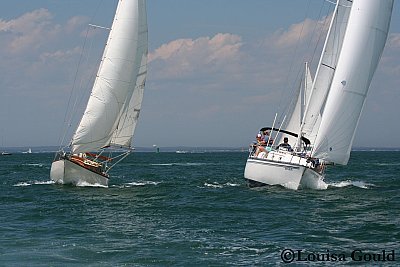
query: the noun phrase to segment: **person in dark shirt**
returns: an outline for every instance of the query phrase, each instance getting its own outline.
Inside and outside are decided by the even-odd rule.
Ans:
[[[288,142],[288,138],[286,137],[284,137],[283,142],[284,143],[279,144],[277,148],[277,149],[282,148],[286,149],[288,151],[293,151],[293,150]]]

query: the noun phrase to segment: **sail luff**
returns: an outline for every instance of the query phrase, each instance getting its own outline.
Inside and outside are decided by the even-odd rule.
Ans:
[[[332,162],[345,165],[348,161],[355,133],[365,101],[372,77],[376,69],[385,45],[388,33],[393,5],[393,0],[354,0],[349,19],[348,25],[343,43],[341,54],[339,58],[336,71],[332,81],[332,85],[326,103],[314,149],[313,156]]]
[[[142,16],[140,7],[144,7],[146,0],[120,0],[117,7],[116,12],[102,60],[85,112],[72,140],[72,152],[76,153],[88,151],[94,151],[111,144],[111,140],[121,120],[127,109],[132,97],[143,56],[138,51],[140,45],[145,45],[147,52],[147,33],[145,44],[139,42],[141,32],[139,23]]]

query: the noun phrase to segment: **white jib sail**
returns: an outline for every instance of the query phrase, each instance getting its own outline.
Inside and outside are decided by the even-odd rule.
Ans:
[[[310,70],[307,63],[306,62],[305,67],[304,79],[303,81],[297,96],[297,101],[293,111],[291,114],[290,118],[287,125],[286,130],[290,131],[297,134],[301,125],[301,121],[303,117],[307,99],[308,99],[312,88],[312,78]]]
[[[339,164],[347,164],[356,129],[371,81],[379,61],[385,45],[388,33],[393,6],[393,0],[354,0],[340,56],[322,117],[320,127],[316,141],[313,156],[320,158]]]
[[[116,13],[103,56],[102,62],[99,69],[85,112],[72,140],[72,152],[76,153],[88,151],[94,151],[111,144],[114,136],[113,144],[125,146],[130,144],[135,124],[127,123],[131,118],[137,118],[137,115],[133,114],[135,110],[140,110],[145,76],[146,71],[143,69],[146,64],[147,58],[147,20],[146,15],[145,0],[120,0],[117,7]],[[139,95],[138,101],[131,100],[134,95]],[[137,94],[134,93],[135,89],[139,89]],[[129,135],[125,132],[132,130]]]
[[[290,116],[287,124],[285,130],[295,133],[299,134],[299,129],[300,129],[303,116],[306,105],[306,102],[309,97],[312,87],[312,78],[310,70],[307,63],[305,63],[305,69],[304,78],[300,87],[297,93],[297,100],[294,107],[293,107],[291,112],[289,112]],[[287,135],[282,135],[279,143],[283,142],[283,137],[288,137],[289,141],[289,144],[293,145],[297,142],[297,138],[293,136]]]

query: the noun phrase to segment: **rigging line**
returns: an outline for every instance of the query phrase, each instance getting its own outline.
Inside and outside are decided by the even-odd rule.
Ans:
[[[131,152],[130,150],[128,151],[127,151],[124,153],[114,158],[122,157],[120,159],[109,167],[106,172],[107,173],[116,165],[132,153]]]
[[[323,31],[321,30],[317,30],[317,28],[321,23],[321,19],[319,19],[314,23],[314,27],[310,38],[308,43],[307,48],[310,49],[315,39],[316,33],[319,33],[317,41],[315,41],[315,47],[312,53],[310,53],[311,57],[311,59],[308,59],[306,60],[306,54],[303,58],[303,62],[305,62],[307,61],[310,65],[313,63],[314,57],[316,54],[316,48],[317,48],[319,43],[320,43],[321,36],[323,35]],[[322,16],[322,12],[324,8],[325,2],[323,1],[319,11],[318,18],[323,18]],[[324,18],[324,22],[321,24],[324,25],[326,22],[326,16]],[[322,27],[323,30],[323,26]]]
[[[75,111],[75,108],[81,106],[81,105],[84,100],[88,100],[89,97],[84,95],[86,94],[90,94],[91,84],[94,84],[94,80],[92,77],[96,77],[95,75],[97,67],[99,63],[92,65],[91,72],[87,77],[91,77],[92,78],[86,79],[84,78],[86,77],[82,75],[80,84],[79,88],[83,89],[79,92],[81,92],[80,98],[78,95],[75,100],[75,104],[73,108],[73,111]],[[91,53],[93,50],[94,39],[93,38],[89,49],[87,54],[86,63],[85,63],[88,68],[86,69],[90,69],[90,64],[89,64],[91,56]],[[74,116],[77,116],[76,111],[72,113],[76,115]],[[84,80],[87,80],[86,81],[86,85],[84,85]],[[101,62],[101,58],[100,56],[100,60]]]
[[[61,129],[62,133],[59,135],[60,137],[58,141],[60,145],[59,150],[66,147],[66,146],[62,144],[65,142],[66,137],[68,130],[71,126],[72,118],[72,116],[70,120],[67,119],[69,111],[70,111],[70,106],[73,94],[75,90],[78,76],[79,68],[81,64],[83,56],[83,52],[85,49],[87,38],[89,32],[89,28],[88,26],[86,33],[86,35],[84,43],[82,46],[82,52],[78,61],[78,63],[75,74],[73,83],[67,104],[67,106],[64,117],[63,126]],[[104,0],[101,0],[99,4],[91,17],[91,21],[93,19],[98,12]]]
[[[301,28],[296,44],[293,54],[292,59],[289,70],[287,73],[286,77],[286,81],[285,83],[287,88],[294,88],[289,85],[289,77],[291,74],[293,67],[295,63],[295,57],[297,53],[299,46],[301,38],[302,37],[305,25],[305,21],[308,15],[309,9],[310,11],[310,6],[311,0],[309,0],[307,6],[306,11],[302,24]],[[280,101],[278,106],[278,110],[283,110],[282,106],[284,90],[281,90],[281,94]],[[289,111],[286,108],[286,112],[280,112],[281,116],[280,114],[280,121],[284,115]],[[290,90],[292,91],[291,95],[295,94],[294,93],[294,89]]]
[[[71,114],[71,123],[75,116],[78,116],[76,109],[78,105],[80,107],[83,101],[88,99],[90,97],[86,97],[85,94],[86,93],[90,94],[90,84],[94,84],[94,80],[93,78],[85,79],[85,75],[82,75],[79,87],[79,88],[83,89],[79,92],[81,92],[80,96],[77,95],[75,101]],[[88,49],[85,66],[86,65],[90,70],[89,64],[95,40],[92,37],[91,41],[90,46]],[[100,65],[98,64],[93,64],[92,70],[88,77],[97,77],[95,76],[96,70],[96,66]],[[93,28],[88,27],[89,31],[88,32],[92,30],[94,31],[98,28],[106,28],[104,27],[96,26],[92,24],[87,24]],[[102,2],[101,2],[95,11],[95,13],[92,17],[92,21],[94,16],[98,13],[99,8],[102,4]],[[86,85],[82,85],[84,84],[84,80],[88,81],[87,82]],[[100,64],[102,59],[100,55]],[[84,38],[88,39],[88,35]]]
[[[72,122],[74,118],[78,115],[77,112],[77,106],[81,106],[83,99],[87,99],[84,95],[86,91],[90,90],[90,88],[86,90],[82,89],[84,88],[88,88],[91,79],[87,79],[88,83],[86,86],[83,86],[83,84],[84,76],[82,75],[79,87],[77,88],[81,88],[80,93],[82,94],[77,94],[73,105],[71,109],[71,117],[70,115],[69,125],[72,125]],[[93,46],[94,40],[92,39],[86,58],[86,62],[87,63],[83,64],[89,66],[89,62],[90,54],[93,49]],[[93,77],[93,74],[95,72],[93,69],[92,74],[92,75],[89,75],[89,77]],[[83,50],[83,55],[85,55],[85,53]],[[85,37],[88,38],[88,36]]]
[[[317,32],[319,32],[319,36],[315,44],[315,45],[314,49],[312,53],[309,53],[312,55],[310,60],[309,61],[311,65],[316,55],[316,51],[319,45],[323,35],[324,31],[322,29],[327,28],[326,27],[326,26],[322,26],[321,30],[316,31],[318,26],[320,23],[320,19],[313,24],[315,25],[309,39],[308,43],[306,47],[310,49],[314,39],[314,35],[315,37]],[[292,84],[291,88],[296,88],[296,83],[301,83],[303,70],[299,67],[298,70],[296,77],[293,81],[293,86]],[[325,1],[322,1],[321,7],[319,11],[318,18],[321,18],[323,13],[324,8],[326,4]],[[325,25],[327,21],[328,15],[325,15],[323,25]],[[302,60],[302,62],[306,62],[307,55],[305,53]],[[290,112],[290,107],[289,105],[286,112]],[[329,14],[329,9],[327,13]]]
[[[85,49],[89,28],[88,28],[86,32],[86,37],[84,43],[82,47],[82,52],[79,59],[77,68],[76,69],[75,75],[73,83],[68,101],[66,110],[64,118],[64,127],[62,128],[62,132],[65,134],[61,135],[60,141],[59,139],[60,145],[59,149],[61,149],[65,140],[67,133],[67,129],[71,127],[70,123],[71,123],[72,118],[68,119],[68,114],[70,110],[70,107],[73,93],[74,93],[76,86],[77,79],[78,77],[79,67],[81,64],[83,56],[83,52]]]
[[[319,25],[321,20],[319,20],[314,23],[314,27],[311,35],[308,42],[307,48],[311,48],[314,38],[315,37],[317,32],[319,33],[317,41],[315,42],[315,46],[313,52],[309,54],[311,54],[311,58],[310,60],[306,60],[307,57],[305,53],[302,60],[304,62],[308,61],[310,64],[308,65],[311,65],[314,61],[317,49],[324,35],[324,31],[323,29],[327,28],[326,24],[328,20],[328,14],[330,13],[330,9],[329,8],[327,12],[324,16],[324,20],[321,27],[322,27],[321,30],[317,30],[318,25]],[[323,13],[324,8],[327,2],[323,1],[320,9],[319,12],[318,18],[321,18]],[[299,79],[301,81],[300,75],[302,75],[303,71],[299,68],[296,79],[294,81],[295,84]],[[294,84],[291,86],[293,87],[296,85]]]

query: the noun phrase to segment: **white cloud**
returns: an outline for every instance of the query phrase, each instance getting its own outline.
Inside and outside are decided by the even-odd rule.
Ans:
[[[305,19],[305,20],[299,23],[293,24],[286,30],[282,29],[278,30],[271,36],[269,36],[265,39],[264,44],[268,47],[272,47],[287,51],[287,49],[291,47],[295,47],[301,45],[307,45],[312,40],[318,39],[323,32],[327,30],[328,24],[330,20],[330,15],[329,17],[325,17],[320,20]]]
[[[79,47],[75,47],[70,50],[58,50],[54,52],[45,52],[40,55],[40,58],[42,62],[44,62],[50,60],[54,61],[63,62],[68,60],[73,56],[80,55],[82,51],[81,50]]]
[[[387,47],[389,48],[400,49],[400,33],[392,33],[388,36]]]
[[[47,9],[39,9],[25,14],[18,18],[8,21],[0,21],[0,32],[7,33],[8,40],[7,47],[8,52],[13,53],[17,53],[37,48],[50,40],[61,31],[60,26],[52,23],[52,16]]]
[[[177,78],[197,74],[201,74],[205,72],[209,73],[217,68],[221,71],[221,68],[225,68],[231,64],[237,64],[241,56],[240,49],[242,45],[240,36],[227,33],[220,33],[212,37],[201,37],[197,39],[178,39],[162,45],[149,55],[149,61],[157,71],[154,75],[159,78]]]
[[[90,20],[86,17],[82,16],[75,16],[71,18],[70,18],[67,23],[65,27],[65,31],[68,33],[71,33],[78,29],[79,29],[83,26],[81,25],[87,25],[89,21]]]

